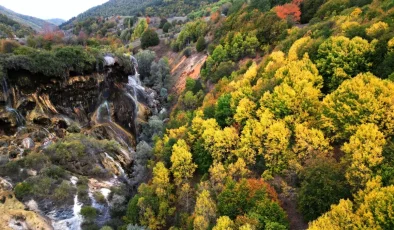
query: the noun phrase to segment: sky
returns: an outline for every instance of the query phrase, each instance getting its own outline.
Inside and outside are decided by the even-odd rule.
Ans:
[[[87,10],[92,7],[103,4],[109,0],[0,0],[0,5],[18,13],[36,17],[38,18],[45,19],[59,18],[67,20]]]

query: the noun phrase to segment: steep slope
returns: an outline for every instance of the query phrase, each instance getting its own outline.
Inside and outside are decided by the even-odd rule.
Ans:
[[[0,13],[5,15],[14,20],[26,26],[32,27],[34,30],[38,31],[42,29],[45,25],[50,24],[54,25],[53,24],[44,20],[30,16],[20,14],[6,8],[2,6],[0,6]]]

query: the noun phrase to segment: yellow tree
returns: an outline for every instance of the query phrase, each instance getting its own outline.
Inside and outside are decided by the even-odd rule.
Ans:
[[[299,39],[293,43],[293,44],[289,50],[288,57],[289,60],[292,61],[298,60],[298,53],[299,49],[311,40],[312,39],[308,36]]]
[[[164,164],[159,161],[153,169],[153,177],[151,185],[143,184],[142,183],[138,189],[138,192],[140,197],[137,204],[140,210],[140,216],[139,220],[142,225],[147,226],[152,230],[157,229],[163,229],[166,225],[166,219],[173,214],[176,208],[170,207],[170,200],[171,186],[169,176],[169,170],[165,168]]]
[[[225,180],[227,176],[227,173],[225,168],[221,162],[219,162],[212,165],[211,166],[209,170],[210,175],[210,179],[211,185],[213,189],[216,193],[216,195],[220,193],[223,189],[224,188]]]
[[[212,158],[217,162],[225,160],[229,160],[231,161],[233,157],[234,159],[233,152],[235,150],[238,143],[238,138],[239,140],[238,134],[235,128],[233,127],[227,127],[222,130],[216,130],[213,137],[213,144],[208,148],[211,152]]]
[[[267,131],[267,135],[264,144],[266,151],[264,157],[266,165],[271,173],[281,173],[283,169],[287,168],[289,160],[292,158],[291,153],[288,148],[289,146],[291,132],[286,126],[286,124],[282,121],[277,121],[270,126]]]
[[[233,221],[227,216],[222,216],[218,218],[216,224],[213,228],[212,230],[231,230],[235,229],[235,226]]]
[[[238,180],[242,178],[245,178],[249,173],[250,175],[250,170],[248,169],[246,164],[244,160],[242,158],[238,158],[236,162],[228,165],[228,175],[234,180]]]
[[[189,148],[186,143],[183,139],[180,139],[173,147],[173,149],[171,157],[171,164],[172,162],[171,170],[173,174],[174,178],[175,184],[179,186],[180,185],[187,180],[192,177],[194,172],[197,167],[197,165],[193,163],[192,159],[192,155],[189,151]]]
[[[165,166],[163,162],[158,162],[153,169],[153,174],[152,185],[154,189],[156,194],[159,198],[163,198],[165,199],[169,196],[171,188],[170,183],[170,173],[168,169]]]
[[[244,99],[241,99],[236,109],[236,112],[234,116],[235,121],[241,124],[243,124],[245,121],[254,117],[254,113],[255,111],[256,105],[254,102],[247,98],[242,98]]]
[[[300,124],[295,124],[294,137],[295,140],[292,149],[296,155],[298,159],[300,164],[303,165],[307,160],[312,158],[318,154],[327,155],[331,149],[330,143],[324,136],[323,132],[319,130],[313,128],[309,129],[307,126]]]
[[[198,195],[194,211],[195,218],[193,223],[194,229],[199,230],[204,230],[208,229],[209,225],[215,220],[216,216],[216,207],[215,203],[212,199],[209,192],[206,190],[204,190]]]
[[[352,79],[343,82],[339,88],[332,93],[326,96],[323,101],[322,115],[321,119],[322,129],[326,131],[334,140],[346,140],[356,132],[358,125],[369,123],[373,123],[377,125],[379,129],[387,136],[393,134],[394,130],[394,100],[392,100],[394,93],[394,83],[384,80],[379,79],[370,73],[361,74]]]
[[[359,222],[359,217],[353,213],[353,203],[349,200],[340,200],[339,205],[332,205],[331,210],[309,224],[309,230],[331,230],[356,229]]]
[[[383,159],[382,152],[384,146],[386,142],[383,134],[379,131],[378,127],[374,124],[369,123],[360,125],[355,134],[351,137],[349,142],[344,144],[342,149],[347,155],[348,160],[350,165],[346,173],[346,177],[350,185],[356,190],[364,187],[367,182],[372,179],[374,173],[373,171],[375,167],[382,163]]]
[[[259,108],[258,115],[260,120],[251,119],[247,120],[242,132],[239,143],[239,147],[235,153],[240,158],[244,159],[245,163],[249,165],[254,164],[257,154],[263,154],[264,145],[263,140],[266,134],[268,127],[274,123],[273,114],[267,109],[263,110]]]
[[[339,204],[331,206],[331,210],[320,217],[309,225],[310,230],[331,229],[335,230],[348,229],[394,229],[394,220],[393,222],[394,211],[393,207],[394,203],[394,186],[381,187],[380,179],[382,178],[377,177],[367,183],[365,190],[360,191],[355,198],[355,203],[349,200],[340,200]]]

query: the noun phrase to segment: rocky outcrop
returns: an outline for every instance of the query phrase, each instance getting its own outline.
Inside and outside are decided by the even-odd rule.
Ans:
[[[81,128],[89,128],[101,123],[102,121],[97,120],[100,106],[105,102],[110,108],[109,120],[117,125],[122,129],[134,136],[136,135],[138,128],[135,121],[138,117],[145,117],[152,111],[157,113],[159,104],[156,93],[141,86],[136,87],[133,85],[128,84],[128,76],[135,73],[128,68],[124,68],[124,64],[118,62],[117,58],[112,58],[102,71],[82,76],[71,76],[66,79],[44,77],[33,74],[23,70],[15,70],[9,71],[8,75],[10,76],[8,82],[1,83],[6,85],[3,89],[1,103],[5,105],[0,107],[0,134],[9,135],[13,135],[18,131],[18,127],[22,123],[26,125],[38,125],[42,127],[51,128],[55,129],[56,133],[62,136],[62,132],[57,131],[60,129],[67,129],[73,122],[77,122]],[[126,141],[128,144],[135,145],[135,140],[133,141]],[[139,116],[138,111],[143,111],[145,114]],[[19,121],[20,117],[26,121]],[[68,118],[72,122],[67,121]]]
[[[39,230],[43,229],[48,230],[53,229],[48,220],[44,218],[37,213],[33,211],[28,211],[24,205],[16,199],[13,193],[8,191],[2,190],[0,188],[0,229],[4,230],[23,229]]]

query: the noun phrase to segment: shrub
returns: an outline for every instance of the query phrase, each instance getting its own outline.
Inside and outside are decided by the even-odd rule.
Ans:
[[[23,182],[19,183],[15,186],[14,191],[15,195],[18,199],[22,199],[24,197],[28,195],[32,192],[32,185],[26,182]]]
[[[156,31],[152,29],[148,29],[142,34],[141,39],[141,45],[143,49],[153,46],[159,45],[160,41],[159,37]]]
[[[191,56],[192,54],[192,49],[189,47],[184,50],[183,55],[187,57],[187,58]]]
[[[58,200],[56,201],[61,201],[65,200],[70,197],[73,193],[73,191],[72,193],[73,188],[68,181],[63,181],[54,191],[54,199]]]
[[[173,26],[168,22],[166,22],[163,27],[163,31],[164,33],[168,33],[170,28]]]
[[[97,209],[93,208],[95,207],[87,206],[83,206],[80,212],[81,216],[82,215],[84,219],[84,223],[92,223],[96,218],[98,214]]]
[[[106,199],[102,193],[100,192],[95,192],[93,195],[95,200],[99,203],[104,204],[106,203]]]
[[[10,40],[3,40],[1,43],[0,52],[3,53],[13,53],[13,51],[19,47],[20,47],[20,44],[17,42]]]
[[[66,171],[62,168],[58,166],[54,165],[49,167],[44,170],[44,174],[47,176],[57,180],[57,179],[64,178],[66,175]]]

